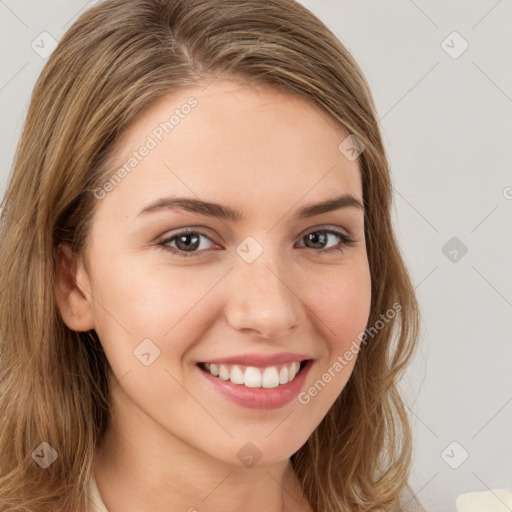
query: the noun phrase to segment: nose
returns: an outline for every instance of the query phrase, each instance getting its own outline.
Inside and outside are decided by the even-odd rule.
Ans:
[[[299,297],[298,286],[294,286],[292,273],[290,269],[281,258],[275,257],[269,258],[262,255],[252,263],[248,263],[242,260],[235,262],[235,266],[229,274],[227,285],[226,317],[229,324],[235,329],[247,334],[252,334],[266,339],[277,338],[286,338],[298,327],[302,314],[302,303]]]

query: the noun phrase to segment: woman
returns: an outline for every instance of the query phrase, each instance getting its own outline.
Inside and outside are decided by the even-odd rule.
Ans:
[[[1,277],[1,442],[0,510],[19,510],[201,510],[413,511],[419,506],[407,484],[412,447],[409,423],[396,385],[415,349],[420,318],[412,285],[394,236],[390,215],[391,183],[373,100],[363,74],[347,50],[317,18],[295,1],[169,0],[106,0],[83,14],[63,37],[36,83],[4,203],[0,261]]]

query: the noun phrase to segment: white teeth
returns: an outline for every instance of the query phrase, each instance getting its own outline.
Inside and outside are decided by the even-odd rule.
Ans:
[[[244,376],[244,382],[246,387],[261,387],[262,379],[261,371],[257,367],[248,367],[246,368]]]
[[[231,370],[230,375],[230,381],[235,384],[244,384],[244,374],[241,369],[238,365],[234,365]]]
[[[262,378],[262,388],[271,388],[279,386],[279,375],[276,367],[269,367],[264,370]]]
[[[284,365],[279,369],[275,366],[260,368],[249,366],[231,365],[208,363],[204,363],[204,368],[211,374],[225,381],[230,380],[232,383],[252,388],[274,388],[292,381],[296,376],[300,369],[300,363],[296,361],[287,365]]]
[[[226,366],[224,365],[220,365],[219,372],[219,378],[221,378],[223,380],[229,380],[230,376],[230,374]]]
[[[289,380],[293,380],[297,373],[298,373],[300,366],[301,365],[297,362],[295,362],[290,366],[289,375]]]

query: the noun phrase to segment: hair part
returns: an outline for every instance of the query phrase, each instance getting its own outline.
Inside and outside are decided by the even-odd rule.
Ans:
[[[110,367],[95,331],[77,332],[68,329],[60,316],[55,297],[56,248],[67,243],[77,257],[83,257],[97,200],[92,192],[113,172],[111,162],[119,136],[139,114],[166,95],[220,77],[273,87],[313,103],[329,115],[336,124],[361,141],[366,149],[359,157],[365,210],[365,233],[372,288],[370,328],[398,301],[402,309],[361,347],[351,378],[335,403],[307,441],[290,459],[308,500],[317,511],[399,511],[401,490],[406,487],[412,448],[410,425],[397,385],[415,349],[419,327],[419,312],[411,281],[396,241],[391,222],[391,179],[371,92],[362,71],[345,47],[320,20],[294,0],[167,0],[105,0],[82,14],[61,39],[36,83],[17,150],[2,212],[0,263],[0,410],[4,413],[0,426],[0,509],[7,512],[21,510],[86,511],[85,491],[95,451],[109,421],[110,407],[107,377]],[[43,471],[31,454],[45,441],[58,452],[58,459]]]

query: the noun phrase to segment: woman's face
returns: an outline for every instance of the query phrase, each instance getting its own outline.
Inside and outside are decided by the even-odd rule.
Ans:
[[[303,445],[345,387],[357,358],[343,356],[360,342],[358,336],[365,329],[370,309],[371,286],[364,234],[364,211],[348,200],[333,207],[310,207],[347,195],[362,203],[362,189],[358,159],[348,159],[338,147],[348,135],[322,112],[304,100],[264,87],[257,88],[228,81],[214,81],[164,98],[141,115],[121,136],[109,177],[95,193],[98,198],[89,236],[84,267],[80,264],[76,283],[85,293],[82,330],[96,329],[117,381],[112,381],[113,413],[117,426],[134,438],[143,430],[145,442],[157,438],[159,449],[181,443],[192,449],[232,464],[268,463],[288,458]],[[285,384],[301,361],[310,360],[291,382]],[[211,376],[200,363],[210,364]],[[354,242],[345,246],[346,236]]]

